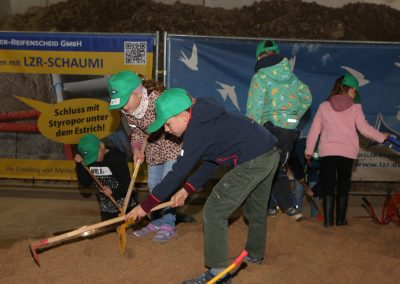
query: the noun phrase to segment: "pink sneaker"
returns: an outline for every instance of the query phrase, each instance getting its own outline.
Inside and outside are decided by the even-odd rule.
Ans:
[[[133,235],[137,237],[143,237],[149,234],[150,233],[155,232],[159,230],[159,227],[156,226],[151,223],[150,222],[147,226],[133,232]]]
[[[176,236],[176,231],[175,227],[170,226],[166,225],[162,225],[157,232],[157,233],[152,239],[153,241],[161,243],[164,243],[168,241],[173,237]]]

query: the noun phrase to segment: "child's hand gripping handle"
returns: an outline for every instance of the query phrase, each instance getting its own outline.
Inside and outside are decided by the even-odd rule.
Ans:
[[[82,163],[82,164],[85,169],[97,184],[100,188],[100,190],[104,195],[105,193],[103,192],[105,187],[104,186],[100,181],[87,166]],[[112,195],[105,195],[109,198],[116,208],[121,212],[122,209],[118,203],[113,197]]]

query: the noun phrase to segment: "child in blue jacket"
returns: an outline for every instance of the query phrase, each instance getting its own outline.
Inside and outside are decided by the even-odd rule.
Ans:
[[[272,182],[279,160],[279,151],[276,145],[277,140],[270,132],[252,120],[241,115],[226,112],[224,108],[212,98],[204,97],[193,100],[185,90],[180,88],[174,88],[164,91],[155,103],[156,111],[156,120],[149,126],[148,131],[152,133],[163,127],[167,132],[183,139],[182,151],[172,169],[166,176],[154,189],[150,195],[126,215],[126,219],[143,217],[155,206],[171,197],[176,206],[182,206],[190,193],[201,191],[202,186],[215,172],[220,165],[228,165],[232,167],[214,187],[204,206],[205,264],[209,269],[197,278],[185,281],[182,283],[206,283],[229,265],[227,236],[228,218],[242,204],[243,213],[249,222],[248,238],[245,248],[248,252],[247,262],[261,263],[264,257],[266,233],[267,206]],[[203,162],[194,174],[187,176],[199,160]],[[228,273],[218,283],[231,283],[231,277]],[[181,189],[175,193],[177,187]]]

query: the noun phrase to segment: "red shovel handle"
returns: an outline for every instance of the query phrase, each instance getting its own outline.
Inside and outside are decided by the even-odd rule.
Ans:
[[[245,250],[243,250],[240,255],[236,258],[232,264],[217,275],[209,281],[208,280],[207,284],[213,284],[217,282],[218,280],[231,271],[239,265],[244,259],[247,255],[249,253]]]
[[[236,266],[240,264],[248,254],[249,253],[245,250],[243,250],[240,255],[236,258],[234,262],[236,265]]]
[[[372,206],[369,201],[368,201],[366,197],[362,197],[362,199],[366,205],[369,209],[370,213],[372,217],[378,224],[382,224],[382,222],[378,219],[374,210]]]

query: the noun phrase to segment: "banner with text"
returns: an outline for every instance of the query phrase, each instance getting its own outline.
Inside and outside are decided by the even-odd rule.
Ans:
[[[62,160],[72,159],[76,151],[75,145],[84,134],[93,133],[110,145],[117,147],[129,155],[131,154],[130,144],[128,135],[120,123],[120,112],[108,110],[109,96],[107,88],[107,80],[110,75],[123,70],[132,70],[152,80],[154,72],[154,57],[158,48],[157,34],[115,34],[20,32],[0,32],[0,161],[2,165],[0,172],[0,178],[27,178],[72,180],[76,179],[75,172],[69,169],[71,161],[61,168],[66,170],[57,170],[53,165],[63,165]],[[38,169],[23,173],[23,166],[28,158],[29,169]]]
[[[77,181],[77,177],[75,169],[75,161],[59,160],[25,160],[21,159],[17,160],[13,159],[3,159],[0,165],[0,177],[4,177],[17,179],[46,180],[60,180]],[[145,165],[139,172],[136,178],[136,183],[147,183],[147,169]],[[133,167],[132,162],[127,162],[128,166],[131,173],[133,173]]]
[[[111,34],[43,33],[6,32],[0,32],[0,72],[15,73],[68,74],[95,75],[107,75],[115,73],[123,69],[130,69],[151,78],[153,69],[153,59],[156,39],[155,35]]]

